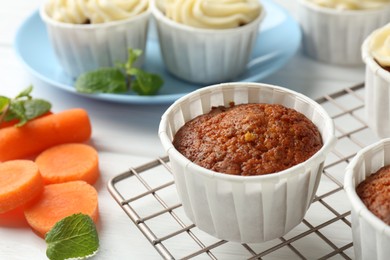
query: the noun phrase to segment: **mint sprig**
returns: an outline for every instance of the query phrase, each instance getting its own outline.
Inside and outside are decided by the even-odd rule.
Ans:
[[[155,74],[147,73],[144,71],[136,68],[132,68],[129,74],[135,76],[135,80],[132,83],[132,88],[133,90],[141,95],[154,95],[158,92],[159,88],[160,87],[155,87],[163,85],[163,81],[159,75]]]
[[[83,93],[122,93],[127,91],[126,78],[124,74],[120,70],[116,68],[103,68],[96,71],[93,71],[86,73],[80,75],[75,84],[76,90]]]
[[[72,258],[87,258],[96,254],[99,248],[99,240],[96,228],[94,223],[90,216],[81,213],[77,214],[74,214],[59,221],[53,227],[46,235],[45,239],[47,246],[46,255],[51,260],[60,260]]]
[[[102,68],[81,74],[77,79],[75,83],[75,87],[78,92],[89,94],[94,93],[111,93],[118,94],[126,92],[129,88],[140,95],[155,95],[163,85],[164,81],[159,75],[147,72],[133,66],[136,61],[142,54],[142,50],[129,48],[128,53],[128,59],[126,63],[119,63],[113,68]]]
[[[0,96],[0,123],[4,121],[5,122],[11,121],[16,119],[19,122],[14,126],[18,127],[22,126],[29,121],[48,112],[51,108],[51,104],[47,101],[42,99],[34,99],[31,95],[33,88],[31,85],[25,89],[21,92],[14,98],[4,97],[6,96]]]

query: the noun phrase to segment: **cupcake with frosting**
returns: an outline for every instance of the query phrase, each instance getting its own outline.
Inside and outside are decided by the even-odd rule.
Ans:
[[[371,33],[364,42],[362,46],[362,57],[366,65],[365,84],[366,93],[365,96],[365,102],[366,118],[368,126],[381,138],[390,137],[390,71],[390,23]]]
[[[117,62],[126,62],[129,48],[145,50],[148,24],[150,13],[148,0],[131,0],[127,1],[121,0],[46,0],[40,8],[40,16],[45,23],[47,28],[49,39],[53,47],[56,56],[65,73],[70,77],[75,78],[84,72],[96,69],[96,68],[113,66]],[[143,55],[137,62],[136,66],[141,66],[145,57]]]
[[[373,32],[370,39],[367,44],[374,59],[382,68],[388,71],[390,71],[390,23],[382,28],[379,29]]]
[[[376,9],[380,8],[389,3],[389,1],[387,0],[308,0],[306,1],[311,2],[319,6],[335,9],[340,10],[363,10]]]
[[[390,0],[298,0],[298,17],[303,33],[303,50],[305,54],[317,60],[328,63],[342,65],[363,65],[360,53],[361,46],[365,38],[374,30],[384,25],[390,21]]]
[[[152,12],[156,21],[161,51],[167,70],[174,75],[184,80],[196,83],[212,83],[225,81],[233,79],[245,71],[248,62],[259,30],[259,26],[264,14],[264,9],[258,0],[224,0],[220,1],[214,0],[155,0],[153,4]]]

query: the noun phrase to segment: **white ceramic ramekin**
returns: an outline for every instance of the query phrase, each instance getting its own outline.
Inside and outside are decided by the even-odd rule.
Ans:
[[[382,139],[382,140],[363,149],[357,154],[347,167],[344,182],[344,188],[351,204],[352,226],[353,239],[355,255],[355,259],[371,259],[384,260],[389,259],[390,253],[390,226],[378,218],[368,210],[356,193],[356,186],[373,173],[377,171],[382,167],[390,164],[390,139]]]
[[[319,6],[304,0],[298,0],[298,19],[301,25],[303,37],[302,40],[303,52],[309,56],[317,60],[328,63],[340,65],[349,65],[351,66],[364,64],[361,58],[361,46],[364,40],[373,30],[384,25],[390,21],[390,5],[374,10],[338,10]]]
[[[223,82],[231,80],[242,74],[245,70],[259,32],[259,26],[265,15],[264,7],[258,18],[250,23],[240,27],[231,29],[202,29],[193,27],[178,23],[166,17],[153,0],[152,2],[152,12],[156,22],[160,46],[164,63],[168,71],[179,78],[190,82],[206,84]]]
[[[370,46],[369,48],[370,35],[364,42],[362,46],[362,57],[366,65],[365,84],[365,109],[367,124],[380,138],[390,137],[390,73],[381,67],[374,59],[371,53]]]
[[[333,122],[324,109],[314,101],[303,95],[287,89],[275,86],[258,83],[249,83],[242,82],[220,84],[199,89],[181,98],[168,108],[162,117],[159,129],[159,136],[162,143],[169,156],[178,193],[187,216],[202,230],[214,236],[222,239],[244,243],[267,241],[281,236],[285,234],[301,222],[314,196],[319,183],[325,157],[332,149],[336,141]],[[172,143],[175,133],[188,121],[199,115],[208,113],[213,106],[228,106],[232,101],[236,104],[247,103],[277,103],[296,110],[304,114],[318,127],[323,139],[323,146],[319,151],[306,161],[286,170],[276,173],[260,176],[236,176],[215,172],[199,166],[191,162],[175,149]]]
[[[103,67],[112,67],[118,62],[126,62],[128,55],[128,48],[139,49],[145,51],[147,36],[147,32],[150,15],[150,8],[141,14],[131,18],[127,19],[98,24],[72,24],[60,22],[54,20],[48,16],[45,10],[45,3],[40,7],[40,16],[46,25],[48,36],[55,53],[56,58],[66,74],[70,77],[74,78],[78,77],[81,73]],[[139,59],[135,65],[142,66],[145,52]]]

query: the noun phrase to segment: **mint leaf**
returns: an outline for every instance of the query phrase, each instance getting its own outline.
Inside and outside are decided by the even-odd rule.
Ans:
[[[5,117],[4,120],[6,121],[10,121],[14,119],[18,119],[19,121],[18,126],[25,124],[28,120],[26,115],[26,111],[23,103],[25,102],[23,101],[11,100],[11,102],[9,106],[8,112]]]
[[[5,118],[8,112],[9,105],[11,100],[8,98],[4,96],[0,96],[0,123],[5,120]]]
[[[127,81],[134,91],[140,95],[152,95],[156,94],[163,84],[163,80],[159,75],[150,73],[137,68],[134,68],[133,65],[142,54],[142,50],[128,48],[128,58],[126,63],[117,63],[115,68],[103,68],[81,74],[77,79],[75,83],[75,87],[78,92],[85,93],[121,93],[127,91]]]
[[[137,49],[133,50],[133,49],[129,48],[128,53],[128,62],[124,65],[125,71],[128,76],[134,80],[131,82],[131,86],[132,90],[140,95],[155,95],[162,86],[164,82],[160,76],[156,74],[149,73],[138,68],[133,67],[134,62],[142,55],[142,50]]]
[[[0,96],[0,116],[4,116],[6,113],[9,107],[10,101],[11,101],[8,97],[2,96]]]
[[[135,79],[132,85],[132,90],[139,94],[140,95],[153,95],[157,93],[160,88],[163,84],[163,81],[159,75],[148,73],[139,69],[133,68],[131,71],[131,75],[135,75]]]
[[[129,48],[128,53],[128,60],[126,64],[125,65],[126,73],[130,73],[128,72],[133,66],[133,65],[135,62],[142,54],[143,53],[142,50],[138,49],[133,49]]]
[[[71,258],[85,258],[93,255],[99,250],[99,240],[95,225],[92,219],[87,215],[79,213],[80,214],[74,214],[59,221],[54,226],[47,234],[45,238],[47,245],[46,256],[52,260],[61,260]]]
[[[0,96],[0,114],[1,114],[5,112],[6,109],[7,111],[10,101],[10,99],[4,96]]]
[[[10,121],[16,118],[19,122],[15,126],[19,127],[22,126],[29,121],[48,112],[51,108],[51,104],[45,100],[39,99],[30,99],[26,100],[12,100],[10,104],[7,112],[4,118],[4,121]]]
[[[51,108],[51,104],[48,102],[44,100],[40,99],[30,99],[25,101],[21,101],[24,108],[24,115],[22,118],[26,120],[24,122],[20,121],[16,126],[21,126],[28,121],[40,116],[48,112]]]
[[[31,98],[31,95],[30,95],[33,89],[33,86],[31,85],[25,89],[16,96],[15,99],[23,98],[24,97]]]
[[[80,75],[77,79],[75,83],[75,87],[78,92],[85,93],[121,93],[127,91],[126,80],[125,76],[123,74],[120,69],[116,68],[103,68],[89,72],[84,73]]]
[[[49,102],[42,99],[35,99],[30,95],[34,87],[30,86],[21,92],[13,99],[4,96],[0,96],[0,123],[3,121],[10,121],[15,119],[19,121],[15,126],[19,127],[23,125],[30,120],[42,115],[51,110],[51,105]]]

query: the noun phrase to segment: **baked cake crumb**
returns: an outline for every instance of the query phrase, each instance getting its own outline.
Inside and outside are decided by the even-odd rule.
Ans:
[[[376,172],[372,174],[368,177],[362,182],[358,185],[356,190],[358,195],[369,210],[375,215],[382,220],[387,224],[390,225],[390,165],[383,167]]]
[[[236,105],[232,103],[230,107],[213,107],[209,113],[199,116],[188,122],[175,134],[173,144],[178,151],[193,162],[208,169],[227,174],[248,176],[275,173],[289,168],[306,160],[316,153],[323,146],[321,135],[316,126],[306,117],[296,110],[276,104],[244,104]]]

